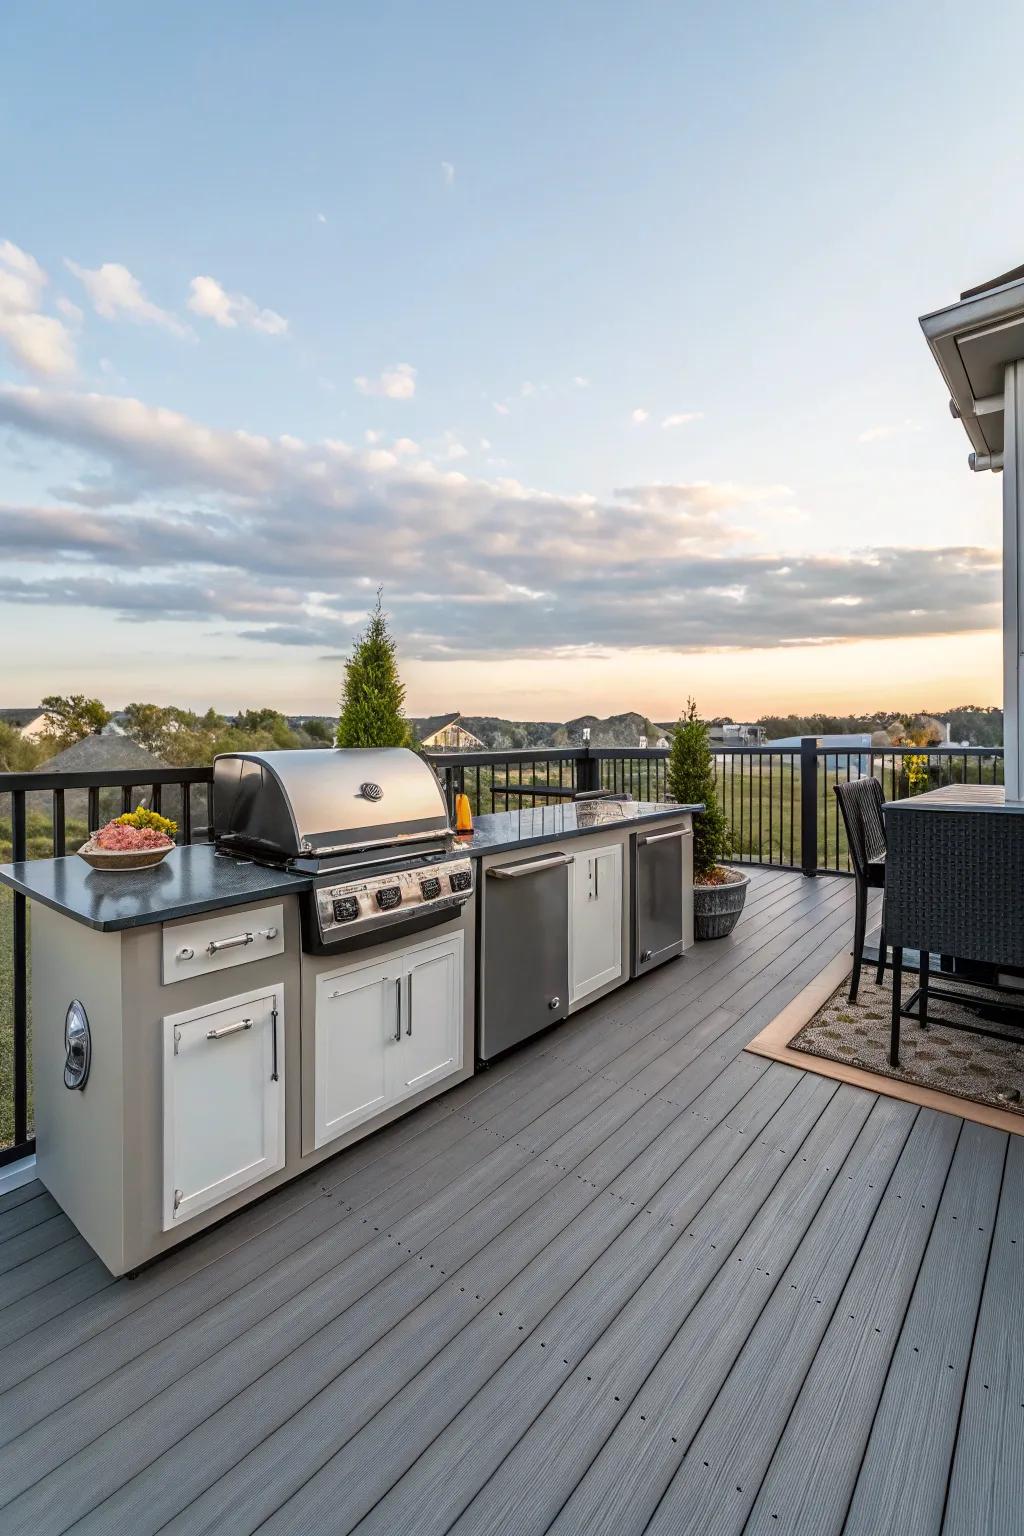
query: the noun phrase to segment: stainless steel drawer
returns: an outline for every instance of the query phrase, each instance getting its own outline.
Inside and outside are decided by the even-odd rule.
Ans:
[[[284,949],[284,911],[282,903],[239,912],[230,910],[205,914],[201,917],[162,926],[162,982],[166,985],[185,979],[229,969],[265,957],[281,954]]]

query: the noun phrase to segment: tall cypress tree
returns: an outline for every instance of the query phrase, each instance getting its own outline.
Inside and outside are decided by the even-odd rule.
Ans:
[[[695,882],[702,883],[731,848],[731,835],[725,815],[718,799],[713,758],[705,722],[699,718],[694,700],[690,699],[675,729],[671,747],[667,777],[669,794],[674,800],[685,803],[704,803],[705,811],[693,818]]]
[[[366,629],[355,641],[351,658],[347,661],[336,739],[338,747],[404,747],[413,745],[412,733],[403,713],[405,690],[398,675],[396,645],[388,630],[387,619],[382,607],[382,591],[378,589],[376,604],[370,615]]]

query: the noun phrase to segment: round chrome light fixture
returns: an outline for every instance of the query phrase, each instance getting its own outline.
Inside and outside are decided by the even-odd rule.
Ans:
[[[66,1054],[64,1069],[64,1083],[69,1090],[83,1089],[88,1079],[91,1065],[91,1032],[85,1008],[78,999],[71,1001],[66,1013],[64,1031]]]

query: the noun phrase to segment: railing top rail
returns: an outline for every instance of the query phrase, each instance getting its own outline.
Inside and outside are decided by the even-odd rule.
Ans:
[[[191,784],[212,782],[212,767],[207,764],[190,767],[148,768],[51,772],[40,771],[22,772],[0,772],[0,793],[43,790],[133,787],[160,784]]]
[[[508,762],[555,761],[571,761],[585,757],[587,753],[584,747],[554,748],[535,748],[474,751],[424,751],[423,756],[435,767],[472,765],[491,766]]]

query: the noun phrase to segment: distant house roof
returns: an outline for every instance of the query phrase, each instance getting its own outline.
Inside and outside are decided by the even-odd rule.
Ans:
[[[98,735],[92,734],[81,739],[39,766],[42,772],[83,772],[95,770],[147,770],[163,768],[167,766],[162,760],[125,735]]]
[[[21,708],[15,707],[0,707],[0,722],[19,729],[40,718],[43,713],[42,707],[38,704]]]
[[[417,737],[422,743],[445,728],[458,722],[461,717],[460,711],[440,716],[428,717],[412,722]]]
[[[483,748],[484,743],[461,724],[461,713],[456,713],[438,717],[431,717],[411,722],[420,744],[425,747],[434,747],[440,750],[474,750]]]

